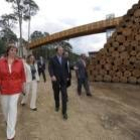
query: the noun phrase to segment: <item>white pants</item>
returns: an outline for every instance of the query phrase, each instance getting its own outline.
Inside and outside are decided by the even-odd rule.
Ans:
[[[25,84],[25,96],[23,96],[23,98],[21,102],[21,104],[26,104],[28,99],[28,97],[31,91],[31,95],[30,108],[32,109],[36,108],[36,104],[37,94],[37,81],[35,80],[32,81]]]
[[[7,139],[10,139],[14,137],[15,135],[15,128],[17,120],[17,103],[19,98],[19,94],[15,94],[13,95],[1,95],[1,101],[2,109],[6,123],[7,123]]]

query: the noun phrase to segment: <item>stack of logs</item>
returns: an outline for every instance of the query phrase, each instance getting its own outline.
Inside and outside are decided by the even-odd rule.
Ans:
[[[116,29],[116,30],[113,34],[108,40],[103,49],[101,49],[95,57],[90,59],[90,64],[88,68],[90,79],[94,81],[114,82],[131,83],[140,83],[140,0],[139,3],[134,5],[133,5],[132,9],[128,10],[127,14],[124,16],[120,24]]]

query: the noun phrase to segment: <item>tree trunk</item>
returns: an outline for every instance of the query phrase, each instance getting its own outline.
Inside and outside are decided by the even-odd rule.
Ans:
[[[17,6],[18,8],[18,12],[19,24],[20,37],[19,44],[19,54],[22,58],[23,55],[23,51],[22,40],[22,13],[20,11],[20,1],[18,0],[16,0]]]
[[[19,23],[20,35],[20,40],[19,44],[20,43],[19,47],[20,49],[20,53],[18,54],[22,57],[23,56],[23,52],[22,39],[22,17],[19,17]]]
[[[30,33],[31,21],[31,15],[30,11],[31,13],[30,4],[29,7],[29,16],[28,29],[28,44],[30,41]],[[30,51],[29,46],[28,45],[27,50],[28,55]]]

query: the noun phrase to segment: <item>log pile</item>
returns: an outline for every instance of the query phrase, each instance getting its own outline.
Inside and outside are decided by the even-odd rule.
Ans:
[[[127,14],[124,16],[120,24],[116,29],[116,30],[113,34],[107,41],[107,42],[104,46],[98,53],[95,57],[90,60],[90,64],[88,68],[89,76],[91,80],[96,81],[113,82],[132,83],[137,84],[135,83],[140,83],[140,0],[139,3],[134,5],[133,5],[132,9],[128,10]]]

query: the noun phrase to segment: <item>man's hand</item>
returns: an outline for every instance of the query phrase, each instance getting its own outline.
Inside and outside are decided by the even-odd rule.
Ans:
[[[51,79],[53,81],[57,81],[56,77],[54,76],[52,76]]]
[[[27,94],[23,91],[22,90],[22,95],[25,96]]]
[[[75,70],[78,70],[78,67],[76,66],[75,65],[73,69]]]

